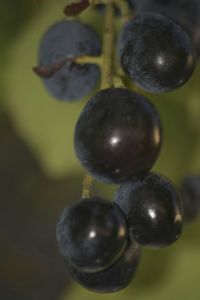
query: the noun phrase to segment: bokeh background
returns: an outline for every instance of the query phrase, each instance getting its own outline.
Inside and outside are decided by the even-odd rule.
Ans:
[[[132,284],[126,290],[110,295],[98,295],[85,290],[70,280],[56,245],[55,232],[56,223],[59,215],[68,202],[79,199],[81,192],[81,183],[84,172],[75,156],[73,148],[73,132],[76,121],[87,99],[73,103],[56,102],[45,90],[41,81],[33,73],[31,68],[37,64],[37,51],[40,38],[50,25],[64,17],[62,13],[66,1],[40,0],[0,0],[0,7],[0,299],[7,300],[118,300],[126,299],[149,300],[178,300],[200,300],[200,219],[193,224],[185,225],[182,236],[179,241],[169,248],[161,250],[144,250],[139,270]],[[160,157],[154,169],[169,177],[178,185],[186,174],[200,172],[200,66],[190,81],[182,88],[175,93],[156,96],[152,94],[147,96],[153,101],[160,113],[164,128],[164,142]],[[103,16],[89,10],[81,16],[82,20],[92,25],[101,36]],[[112,199],[117,187],[95,183],[94,188],[97,194]]]

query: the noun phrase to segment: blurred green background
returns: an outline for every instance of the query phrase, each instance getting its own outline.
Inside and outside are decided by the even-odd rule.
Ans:
[[[110,295],[97,295],[85,290],[70,280],[56,246],[55,229],[57,218],[68,202],[79,199],[81,191],[81,183],[84,172],[76,159],[73,148],[73,132],[76,120],[87,99],[73,103],[63,103],[55,101],[45,90],[41,82],[33,73],[31,68],[37,64],[37,51],[40,38],[50,25],[64,17],[62,13],[66,1],[35,0],[1,0],[0,5],[0,162],[0,244],[0,299],[5,300],[99,300],[125,299],[150,300],[200,299],[200,220],[193,224],[185,226],[181,239],[167,250],[144,250],[139,270],[133,283],[126,290]],[[164,142],[160,157],[154,169],[168,176],[178,185],[185,174],[198,173],[200,169],[200,66],[190,81],[182,88],[175,93],[156,96],[151,94],[147,96],[153,101],[160,113],[164,128]],[[102,15],[89,11],[80,16],[83,21],[93,25],[101,36]],[[116,187],[95,183],[96,193],[112,200]]]

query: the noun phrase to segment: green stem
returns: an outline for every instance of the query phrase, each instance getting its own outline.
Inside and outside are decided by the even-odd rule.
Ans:
[[[128,3],[127,0],[115,0],[115,3],[119,8],[121,12],[121,16],[123,20],[123,22],[127,22],[132,16],[132,12],[131,11]]]
[[[102,72],[101,77],[101,89],[105,89],[110,87],[113,85],[113,81],[112,77],[113,73],[113,62],[115,42],[114,18],[114,7],[111,3],[106,5],[105,20],[105,25],[103,43],[103,51],[102,55],[103,63],[101,71]]]
[[[92,176],[91,176],[87,174],[84,178],[83,183],[82,198],[82,199],[86,199],[91,197],[92,195],[92,193],[91,188],[93,179]]]
[[[113,84],[115,88],[125,88],[125,85],[123,81],[122,77],[116,74],[113,76]]]
[[[105,18],[105,25],[103,43],[103,47],[102,56],[98,57],[84,57],[76,59],[77,62],[81,63],[85,63],[90,62],[90,64],[93,59],[93,63],[94,63],[98,64],[101,68],[101,89],[105,89],[111,87],[113,84],[113,66],[115,41],[114,34],[115,36],[114,23],[114,8],[112,4],[108,3],[107,3],[106,7]],[[92,193],[91,192],[91,188],[93,179],[91,175],[86,175],[83,181],[82,199],[83,198],[87,198],[91,197]]]
[[[95,64],[100,66],[101,68],[102,64],[102,56],[79,56],[81,57],[76,57],[74,61],[78,64]]]

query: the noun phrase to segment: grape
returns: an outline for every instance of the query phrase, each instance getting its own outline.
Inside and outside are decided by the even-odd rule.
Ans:
[[[144,0],[141,6],[137,7],[137,12],[141,13],[148,12],[161,14],[169,17],[176,22],[179,22],[188,31],[191,36],[196,49],[199,56],[200,52],[200,29],[199,31],[200,25],[200,0],[166,0]]]
[[[61,216],[57,226],[57,238],[60,251],[64,258],[74,267],[86,272],[95,272],[103,270],[113,263],[122,255],[127,243],[127,230],[126,221],[121,211],[116,205],[98,197],[94,197],[74,204],[65,209]]]
[[[134,12],[137,13],[138,9],[140,9],[142,7],[146,0],[129,0],[130,6],[131,6],[135,9]]]
[[[120,34],[119,45],[119,53],[122,66],[129,76],[133,80],[143,89],[152,92],[169,92],[183,85],[190,77],[194,70],[196,58],[195,50],[194,50],[191,39],[186,31],[181,26],[164,16],[150,13],[146,13],[138,15],[127,23]]]
[[[181,193],[183,204],[183,209],[184,221],[192,221],[196,219],[199,216],[200,212],[200,175],[191,175],[184,178],[182,183],[181,186]]]
[[[124,213],[127,219],[131,239],[144,246],[159,247],[167,246],[176,241],[180,237],[182,226],[182,209],[180,199],[174,186],[165,177],[155,173],[149,173],[147,176],[140,180],[133,181],[133,180],[127,182],[121,185],[116,195],[115,200]]]
[[[117,88],[110,88],[101,91],[91,98],[82,112],[76,125],[74,139],[75,151],[82,164],[94,177],[105,182],[119,183],[133,176],[138,177],[149,171],[157,159],[161,145],[162,136],[160,120],[158,115],[153,105],[144,97],[127,89]]]
[[[89,27],[77,21],[62,21],[55,24],[47,31],[42,39],[39,50],[39,64],[43,66],[50,66],[59,63],[68,56],[73,57],[83,55],[100,55],[100,42],[95,32]],[[67,61],[62,68],[55,73],[52,77],[43,80],[48,91],[57,99],[71,101],[83,98],[86,95],[93,89],[100,77],[100,74],[98,66],[90,64],[79,65],[71,61]]]
[[[135,274],[137,270],[138,264],[140,259],[140,255],[141,251],[139,246],[135,243],[130,243],[127,247],[125,251],[118,261],[111,266],[105,270],[100,272],[90,274],[92,273],[81,272],[70,266],[68,267],[71,277],[76,281],[84,287],[92,291],[102,293],[107,293],[116,292],[128,286]]]

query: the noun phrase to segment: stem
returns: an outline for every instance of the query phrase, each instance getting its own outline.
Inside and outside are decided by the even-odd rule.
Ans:
[[[82,198],[83,199],[90,198],[92,194],[91,189],[92,182],[93,180],[92,176],[88,175],[87,174],[84,178],[83,183]]]
[[[115,38],[114,37],[114,8],[112,4],[107,4],[106,6],[105,19],[105,27],[103,43],[103,51],[102,55],[103,63],[101,71],[102,71],[101,89],[105,89],[111,87],[113,83],[112,76],[112,70],[114,51],[114,46],[115,48],[114,42]]]
[[[132,17],[132,13],[129,6],[128,2],[125,0],[115,0],[116,5],[118,6],[121,12],[121,16],[123,20],[123,22],[127,22]]]
[[[33,71],[39,76],[43,78],[49,78],[51,77],[62,68],[67,61],[69,61],[73,62],[77,64],[95,64],[102,68],[102,56],[87,56],[83,55],[83,56],[72,57],[68,56],[60,61],[51,65],[47,66],[43,66],[41,65],[33,68]]]
[[[111,87],[113,84],[113,70],[114,44],[114,9],[113,5],[108,3],[106,6],[105,19],[105,27],[103,43],[103,51],[102,56],[98,57],[88,57],[88,62],[92,63],[91,62],[91,59],[93,59],[93,62],[101,66],[102,77],[101,84],[101,88],[103,89]],[[91,187],[93,179],[91,175],[86,175],[83,181],[83,185],[82,196],[83,199],[92,197],[91,196]],[[81,57],[77,60],[76,58],[76,62],[83,63],[87,63],[87,57]]]
[[[102,64],[102,56],[79,56],[81,57],[77,57],[74,59],[75,63],[80,64],[95,64],[100,66],[101,68]]]
[[[126,88],[126,84],[125,86],[124,81],[125,76],[124,72],[121,67],[119,61],[117,51],[116,49],[115,53],[116,51],[115,55],[115,59],[114,62],[115,62],[114,66],[114,70],[115,70],[113,79],[114,87],[117,88]]]
[[[113,83],[115,88],[125,88],[125,85],[123,81],[122,77],[116,74],[113,76]]]

